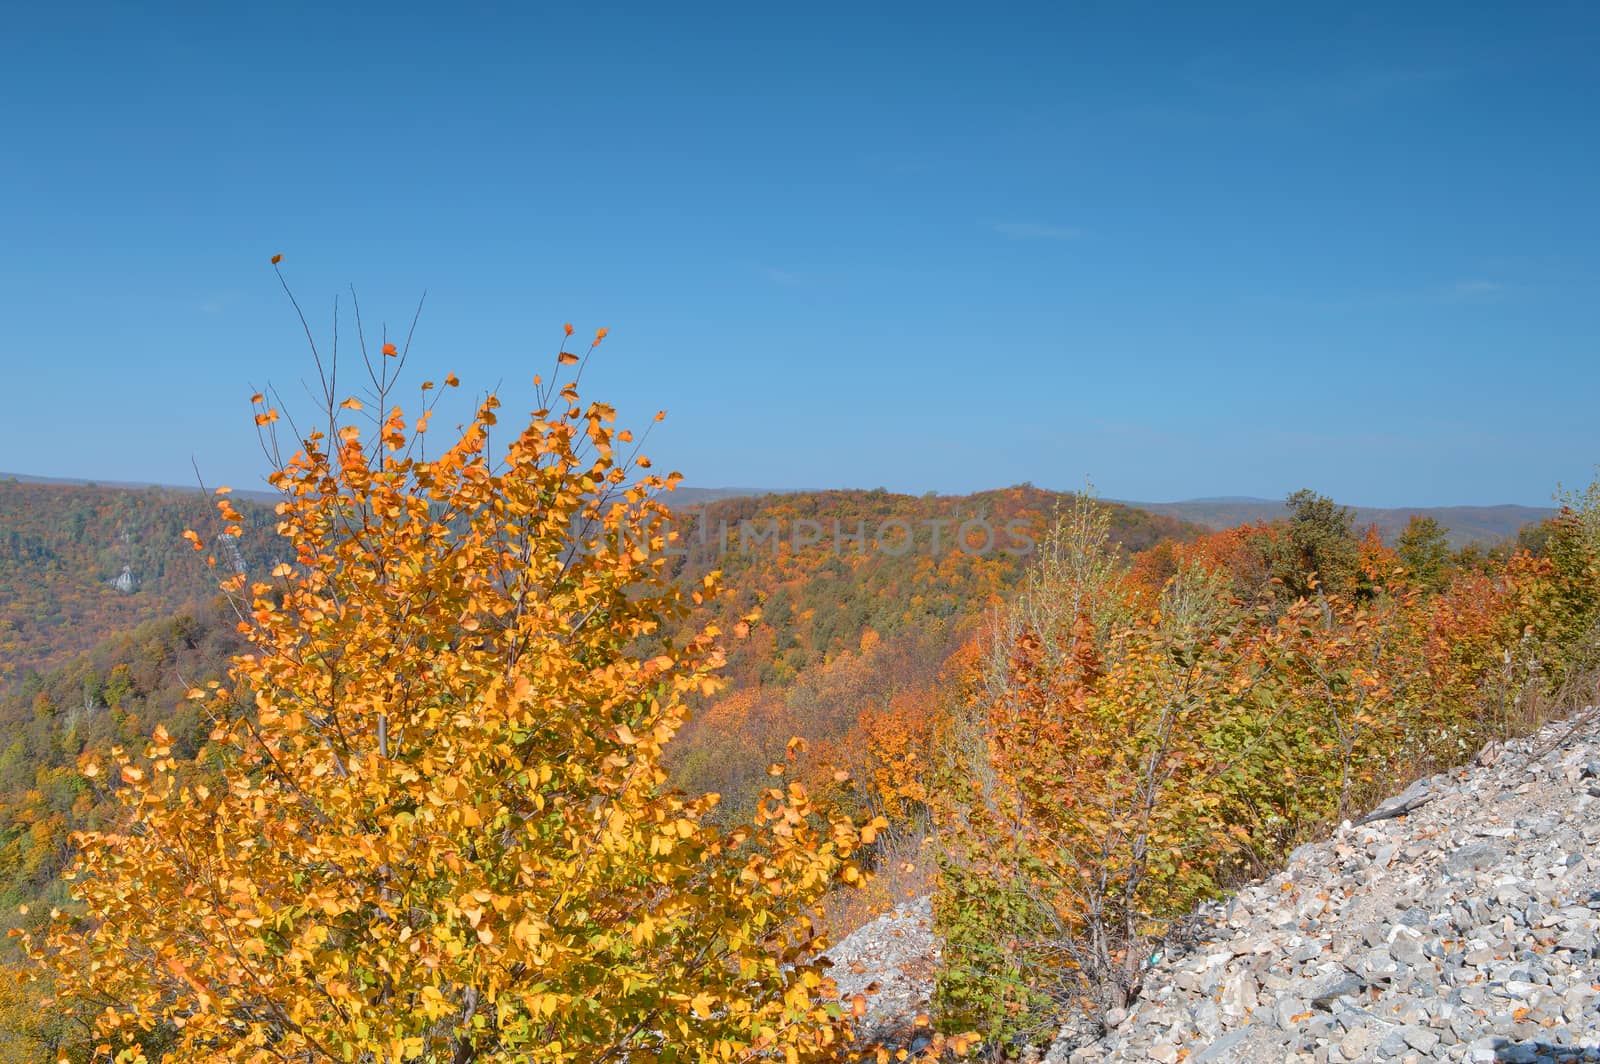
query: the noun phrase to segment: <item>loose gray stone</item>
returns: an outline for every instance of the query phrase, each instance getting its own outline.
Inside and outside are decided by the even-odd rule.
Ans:
[[[1218,1038],[1190,1059],[1196,1064],[1213,1064],[1213,1062],[1228,1062],[1234,1060],[1233,1051],[1245,1039],[1246,1031],[1241,1029]]]
[[[1490,1062],[1571,1060],[1600,1064],[1600,965],[1600,729],[1575,730],[1560,722],[1535,736],[1490,746],[1474,767],[1432,778],[1374,810],[1388,813],[1422,792],[1429,800],[1396,815],[1342,825],[1328,841],[1298,847],[1285,871],[1197,913],[1198,936],[1152,961],[1143,973],[1141,998],[1119,1024],[1091,1030],[1080,1024],[1073,1041],[1049,1063],[1115,1064],[1237,1061],[1241,1064],[1277,1064],[1284,1061]]]
[[[1342,972],[1325,978],[1309,988],[1308,998],[1314,1007],[1325,1010],[1331,1009],[1335,1001],[1346,995],[1357,993],[1364,985],[1361,980],[1354,975],[1347,972]]]
[[[1401,1033],[1406,1044],[1420,1053],[1430,1054],[1441,1041],[1439,1033],[1426,1027],[1408,1026]]]
[[[1446,872],[1457,875],[1470,871],[1479,871],[1492,867],[1502,859],[1504,854],[1500,848],[1488,843],[1473,843],[1460,848],[1445,861],[1444,865]]]

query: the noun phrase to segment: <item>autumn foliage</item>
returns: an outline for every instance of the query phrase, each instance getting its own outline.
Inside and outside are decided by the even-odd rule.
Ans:
[[[943,862],[935,912],[947,940],[938,998],[947,1024],[981,1029],[995,1049],[1047,1038],[1070,1013],[1094,1014],[1137,997],[1144,962],[1193,905],[1282,860],[1288,850],[1416,777],[1469,760],[1484,742],[1535,726],[1551,712],[1592,701],[1600,603],[1600,496],[1581,499],[1551,524],[1543,558],[1520,552],[1485,565],[1450,567],[1421,528],[1393,551],[1372,534],[1361,537],[1327,500],[1301,492],[1288,522],[1237,529],[1152,550],[1130,565],[1109,546],[1104,513],[1086,499],[1065,510],[1015,599],[996,615],[947,748],[934,806]]]
[[[204,567],[191,564],[190,552],[179,536],[182,529],[208,517],[209,503],[199,492],[33,483],[0,479],[0,696],[22,687],[32,673],[42,674],[101,641],[215,597],[215,580]],[[272,515],[266,506],[241,504],[241,536],[224,545],[230,556],[256,565],[265,560]],[[128,591],[113,585],[126,571]]]
[[[0,970],[0,1059],[364,1061],[739,1062],[891,1058],[890,1049],[858,1045],[820,957],[828,937],[930,882],[944,951],[935,1004],[945,1032],[980,1031],[996,1056],[1048,1039],[1064,1016],[1125,1005],[1139,995],[1146,962],[1192,911],[1400,785],[1591,698],[1600,669],[1600,486],[1565,497],[1561,514],[1504,549],[1451,552],[1438,524],[1417,519],[1390,545],[1323,496],[1295,493],[1288,519],[1215,532],[1024,486],[958,500],[851,491],[719,501],[701,511],[731,537],[671,545],[670,490],[606,404],[581,402],[576,384],[606,330],[584,351],[559,350],[527,422],[508,434],[492,394],[439,449],[429,427],[441,389],[427,381],[409,414],[393,400],[408,344],[384,340],[368,360],[366,400],[336,392],[336,359],[323,363],[316,425],[298,426],[258,394],[255,420],[276,470],[276,562],[261,565],[264,514],[218,489],[216,525],[167,537],[225,576],[227,635],[203,615],[151,623],[0,700],[15,737],[0,757],[0,888],[13,900],[30,986]],[[1032,556],[933,546],[967,506],[1028,535]],[[853,530],[873,523],[917,527],[901,554],[756,533],[772,524]],[[932,1037],[928,1055],[966,1044]]]
[[[857,828],[817,807],[802,784],[770,779],[750,824],[719,826],[709,817],[718,795],[685,796],[669,789],[661,756],[683,724],[687,697],[712,689],[721,658],[714,626],[674,639],[687,612],[716,589],[711,576],[690,590],[668,583],[646,543],[672,479],[653,476],[607,405],[581,402],[575,384],[544,383],[529,423],[496,454],[488,443],[499,402],[490,395],[458,438],[425,460],[430,383],[415,417],[387,401],[403,353],[388,345],[369,365],[378,403],[365,431],[325,377],[327,423],[303,435],[273,478],[288,558],[264,580],[227,579],[248,644],[224,680],[188,692],[214,723],[197,763],[178,756],[164,728],[141,751],[117,747],[81,771],[114,793],[125,817],[114,829],[83,833],[71,875],[73,898],[26,950],[55,980],[56,1001],[92,1031],[98,1055],[195,1060],[630,1061],[808,1059],[836,1053],[848,1031],[815,956],[821,945],[808,914],[829,887],[856,876]],[[284,421],[263,402],[256,418],[270,450]],[[237,518],[224,494],[218,504],[225,523]],[[563,351],[556,370],[582,360]]]

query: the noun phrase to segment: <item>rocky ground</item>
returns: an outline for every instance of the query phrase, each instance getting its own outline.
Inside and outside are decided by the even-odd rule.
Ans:
[[[1180,954],[1160,955],[1145,974],[1141,998],[1092,1039],[1065,1031],[1046,1057],[1049,1062],[1210,1062],[1469,1061],[1573,1061],[1600,1064],[1600,722],[1591,714],[1485,752],[1472,767],[1424,780],[1325,842],[1300,848],[1283,872],[1199,913],[1194,944]],[[857,930],[830,954],[846,1001],[863,994],[870,1032],[903,1043],[915,1015],[926,1010],[939,953],[925,898]]]
[[[1139,1001],[1124,1014],[1113,1013],[1103,1037],[1073,1049],[1059,1042],[1051,1056],[1072,1061],[1208,1062],[1355,1061],[1600,1061],[1600,735],[1593,719],[1556,723],[1530,738],[1490,749],[1469,769],[1427,779],[1374,811],[1363,825],[1344,824],[1329,841],[1297,850],[1286,870],[1204,913],[1206,927],[1193,949],[1153,964]]]
[[[864,1014],[855,1024],[858,1036],[869,1042],[915,1047],[926,1033],[926,1023],[917,1022],[927,1015],[941,954],[940,943],[933,930],[931,901],[926,895],[860,927],[824,955],[834,966],[831,973],[839,988],[842,1000],[849,1005],[859,996]]]

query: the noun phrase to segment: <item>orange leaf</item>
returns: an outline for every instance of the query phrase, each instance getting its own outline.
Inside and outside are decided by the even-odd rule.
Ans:
[[[564,334],[568,336],[572,335],[574,331],[574,326],[570,323],[564,324]]]
[[[382,348],[382,354],[387,357],[397,357],[398,353],[396,346],[392,343],[385,343]]]
[[[562,351],[558,356],[558,362],[562,364],[574,364],[579,361],[579,357],[574,353]]]
[[[274,254],[271,259],[271,264],[276,265],[280,263],[283,259],[283,254]]]

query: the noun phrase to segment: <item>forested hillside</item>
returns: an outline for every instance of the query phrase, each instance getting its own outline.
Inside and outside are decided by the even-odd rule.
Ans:
[[[1071,503],[1072,496],[1020,486],[963,496],[909,496],[880,491],[809,492],[726,500],[682,511],[677,527],[685,542],[678,576],[692,581],[715,569],[723,573],[724,591],[710,606],[723,628],[733,631],[743,616],[760,615],[728,649],[727,688],[697,714],[671,756],[681,782],[691,790],[716,790],[732,810],[745,810],[766,777],[764,768],[797,736],[814,746],[812,762],[832,770],[841,750],[892,705],[924,713],[948,658],[972,637],[990,610],[1009,595],[1061,507]],[[1160,542],[1182,542],[1201,534],[1199,527],[1121,505],[1107,505],[1112,541],[1129,557]]]
[[[104,793],[97,796],[78,772],[79,757],[86,752],[106,752],[114,745],[140,746],[158,724],[166,728],[182,756],[194,757],[209,728],[200,711],[183,697],[189,688],[223,676],[230,657],[244,645],[230,609],[213,597],[194,610],[143,623],[109,638],[65,664],[42,674],[30,671],[0,699],[0,915],[0,927],[18,926],[18,906],[27,903],[63,903],[67,886],[57,880],[68,854],[70,832],[103,825],[110,812]]]
[[[181,536],[187,528],[212,529],[217,517],[210,501],[198,492],[35,483],[0,480],[0,691],[31,671],[44,671],[112,635],[147,621],[162,618],[215,595],[218,576]],[[274,550],[271,508],[247,500],[238,502],[241,536],[217,542],[213,551],[224,574],[241,566],[259,570]]]
[[[1409,522],[1387,546],[1350,512],[1309,491],[1290,497],[1283,519],[1215,532],[1125,506],[1018,487],[958,497],[844,491],[691,500],[651,530],[674,529],[677,543],[657,542],[664,577],[689,596],[716,572],[722,591],[668,628],[634,639],[640,649],[690,645],[706,623],[726,633],[719,684],[685,692],[685,725],[662,756],[671,786],[722,797],[698,816],[723,831],[769,814],[774,763],[826,807],[867,826],[860,861],[879,875],[872,890],[835,890],[818,900],[841,932],[910,887],[935,890],[938,925],[951,942],[938,990],[943,1026],[1009,1044],[1039,1038],[1066,1013],[1128,997],[1115,957],[1145,948],[1155,924],[1277,857],[1389,781],[1446,762],[1482,738],[1529,726],[1584,681],[1593,606],[1593,500],[1493,551],[1451,550],[1447,528],[1425,518]],[[74,644],[122,615],[85,609],[85,625],[31,628],[48,668],[17,670],[0,704],[0,893],[5,926],[40,934],[51,909],[75,907],[59,875],[74,857],[73,831],[115,830],[127,810],[80,769],[161,736],[167,755],[183,763],[200,752],[217,712],[185,695],[225,674],[229,657],[245,647],[234,608],[215,596],[217,535],[197,555],[178,521],[215,525],[205,501],[172,493],[8,485],[47,493],[13,505],[9,534],[74,601],[161,607],[160,592],[200,604],[123,629],[73,657]],[[1118,929],[1086,924],[1076,896],[1051,893],[1075,867],[1143,879]],[[1173,775],[1142,812],[1108,820],[1096,803],[1142,792],[1147,770],[1121,760],[1135,749],[1169,761]],[[276,556],[264,505],[235,503],[253,557]],[[1113,944],[1063,980],[1054,957],[1088,929]],[[133,594],[95,584],[112,565],[150,574]],[[1258,754],[1237,768],[1201,769],[1239,737]],[[1134,858],[1088,845],[1110,832],[1153,848]],[[1154,692],[1191,684],[1178,717]],[[96,558],[92,546],[112,526],[120,553]],[[71,1038],[27,1019],[27,1039]],[[996,797],[1021,804],[997,816]]]
[[[730,643],[726,687],[702,707],[674,755],[679,781],[689,789],[722,790],[730,808],[747,804],[768,763],[797,734],[823,744],[850,733],[864,708],[886,706],[897,693],[926,690],[987,609],[1002,599],[1027,565],[1027,552],[1000,550],[1006,527],[1030,539],[1041,536],[1064,497],[1023,487],[966,496],[914,497],[878,492],[799,493],[691,503],[677,510],[687,552],[676,564],[676,579],[691,585],[720,567],[726,588],[714,609],[730,631],[744,614],[760,611],[746,638]],[[155,725],[164,724],[179,750],[192,755],[202,734],[186,690],[225,671],[228,656],[243,646],[234,613],[215,595],[218,576],[182,537],[183,522],[214,519],[205,500],[170,491],[12,484],[0,486],[0,497],[12,501],[0,533],[8,542],[40,544],[31,556],[54,559],[47,567],[14,570],[19,583],[44,575],[50,582],[3,602],[25,620],[36,601],[55,593],[91,605],[80,624],[36,625],[37,657],[21,656],[0,711],[0,904],[13,922],[16,904],[62,895],[52,881],[66,857],[68,832],[99,823],[104,808],[91,800],[74,767],[84,751],[139,744]],[[107,552],[100,569],[127,564],[151,576],[132,596],[75,577],[91,565],[92,547],[110,526],[127,532],[127,550]],[[1131,551],[1163,540],[1190,539],[1196,530],[1179,522],[1116,506],[1113,533]],[[254,557],[278,554],[264,504],[234,503],[251,520],[245,540]],[[998,531],[993,548],[961,550],[952,537],[962,523],[976,520]],[[894,521],[914,530],[915,542],[879,550],[870,537]],[[794,529],[805,521],[827,529],[826,539],[795,548]],[[852,533],[865,526],[867,542],[835,548],[834,525]],[[754,547],[738,537],[779,530]],[[701,542],[698,529],[729,530],[726,544],[714,530]],[[144,622],[136,619],[163,608],[169,613]],[[172,599],[194,605],[172,613]],[[935,522],[944,544],[934,551]]]
[[[762,613],[756,636],[731,648],[729,675],[737,686],[788,684],[804,669],[856,644],[868,629],[883,638],[940,631],[957,634],[1016,581],[1059,506],[1072,496],[1022,486],[961,496],[910,496],[881,491],[810,492],[737,498],[682,508],[676,524],[684,554],[676,573],[690,581],[719,569],[725,589],[713,606],[728,626],[754,608]],[[1124,551],[1137,552],[1160,541],[1192,538],[1204,529],[1126,506],[1111,505],[1112,538]]]

